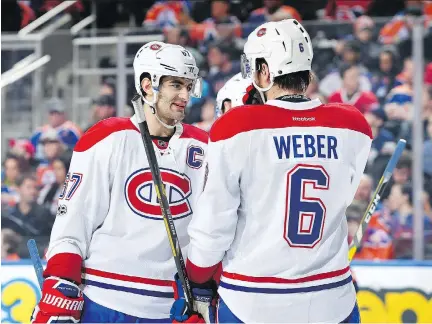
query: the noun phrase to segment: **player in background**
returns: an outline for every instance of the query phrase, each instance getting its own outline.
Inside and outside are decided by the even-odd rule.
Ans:
[[[174,299],[173,280],[176,269],[166,232],[136,117],[129,118],[111,118],[101,121],[88,130],[75,147],[67,179],[60,197],[57,216],[52,230],[41,300],[33,313],[32,322],[49,322],[55,320],[91,322],[169,322],[169,311]],[[203,161],[209,135],[195,127],[181,123],[190,96],[200,96],[200,81],[195,60],[191,54],[181,46],[151,41],[139,49],[134,60],[135,83],[136,91],[142,96],[146,118],[167,192],[181,247],[184,254],[189,241],[187,231],[197,196],[202,191],[204,175]]]
[[[195,126],[208,132],[209,132],[215,120],[232,108],[242,105],[256,103],[257,99],[260,101],[258,94],[250,79],[243,79],[240,72],[231,78],[225,84],[219,91],[217,95],[216,102],[211,99],[207,99],[205,103],[202,107],[201,116],[202,120],[193,124]]]
[[[347,223],[345,211],[352,201],[365,167],[372,140],[371,129],[363,116],[355,107],[345,104],[322,104],[319,99],[311,100],[304,95],[311,79],[311,67],[313,52],[309,35],[297,20],[289,19],[284,21],[264,23],[247,38],[242,59],[243,75],[251,78],[266,104],[237,107],[218,119],[212,127],[206,159],[207,179],[188,231],[191,239],[188,252],[187,273],[193,284],[210,285],[212,274],[222,260],[223,270],[218,292],[217,320],[222,323],[245,322],[321,322],[332,323],[360,321],[356,297],[348,262]],[[177,313],[180,300],[175,300],[171,318],[183,320]],[[213,298],[217,294],[207,289]],[[204,313],[208,310],[203,307],[200,312]]]
[[[247,104],[251,104],[256,103],[256,97],[257,92],[252,83],[252,79],[244,79],[240,72],[231,78],[219,91],[216,98],[216,105],[215,110],[216,114],[216,118],[218,118],[233,108]]]

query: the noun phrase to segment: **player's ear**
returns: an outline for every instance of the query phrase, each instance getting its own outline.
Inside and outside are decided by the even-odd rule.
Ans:
[[[261,62],[259,69],[256,74],[256,78],[257,84],[261,87],[267,87],[267,86],[270,81],[270,77],[269,68],[267,64],[263,62],[262,64]]]
[[[261,72],[264,74],[267,74],[269,70],[269,68],[267,64],[268,63],[263,63],[261,68]]]
[[[149,95],[153,95],[153,92],[152,83],[150,79],[146,77],[145,76],[141,82],[141,86],[145,93]]]
[[[261,72],[267,81],[270,81],[270,75],[269,68],[267,64],[268,63],[263,63],[262,65]]]

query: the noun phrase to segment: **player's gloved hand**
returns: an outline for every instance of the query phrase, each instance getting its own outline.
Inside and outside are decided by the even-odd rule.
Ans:
[[[42,297],[32,314],[31,319],[32,323],[51,323],[55,322],[68,323],[77,323],[80,321],[81,313],[84,303],[83,295],[79,287],[75,284],[69,281],[56,277],[49,277],[44,280],[42,291]]]
[[[217,286],[216,282],[212,280],[208,282],[201,284],[190,282],[194,299],[193,304],[193,310],[189,309],[185,298],[183,289],[177,273],[173,284],[175,301],[170,312],[170,317],[173,323],[215,323],[215,309],[217,297]]]

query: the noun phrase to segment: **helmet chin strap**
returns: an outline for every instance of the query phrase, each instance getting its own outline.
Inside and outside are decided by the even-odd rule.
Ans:
[[[267,101],[263,93],[267,91],[273,86],[274,82],[272,79],[270,83],[267,87],[263,88],[262,88],[256,84],[255,79],[256,78],[252,78],[252,81],[254,86],[257,90],[260,95],[263,102],[264,104]]]
[[[152,110],[152,111],[156,118],[159,122],[160,123],[165,127],[170,130],[175,129],[176,126],[178,122],[176,119],[174,125],[169,125],[165,123],[162,121],[161,120],[155,110]]]
[[[156,107],[156,103],[158,96],[158,92],[155,88],[153,92],[154,92],[153,100],[152,102],[148,101],[144,96],[142,96],[143,100],[146,104],[148,104],[151,109],[152,114],[154,114],[159,123],[166,128],[171,130],[175,128],[178,123],[178,121],[177,120],[173,120],[175,121],[174,125],[169,125],[163,122],[160,118],[157,113]]]

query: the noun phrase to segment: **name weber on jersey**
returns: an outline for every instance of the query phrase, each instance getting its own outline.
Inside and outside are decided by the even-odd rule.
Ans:
[[[276,153],[279,159],[306,158],[338,159],[337,147],[338,141],[335,136],[329,136],[320,134],[316,135],[304,134],[294,134],[296,135],[280,136],[272,136]]]

